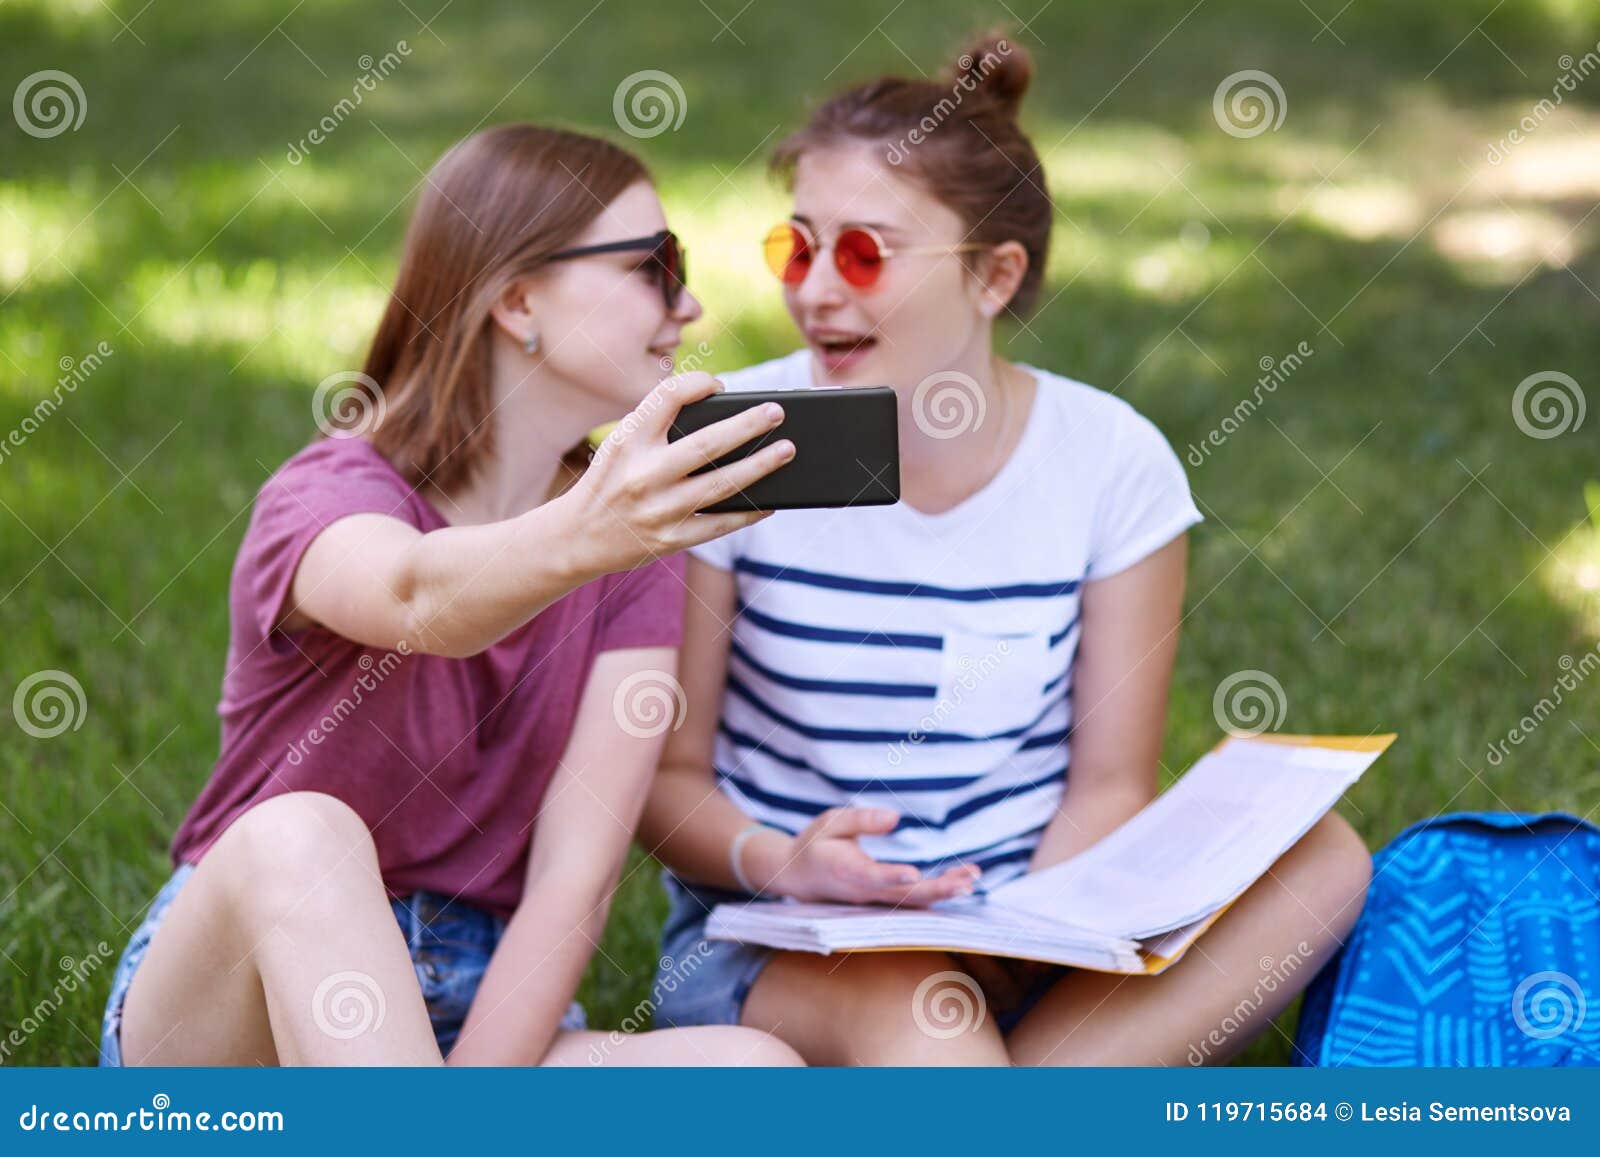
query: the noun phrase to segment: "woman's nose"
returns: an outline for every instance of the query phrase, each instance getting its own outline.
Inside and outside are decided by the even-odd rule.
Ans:
[[[831,251],[817,252],[810,263],[805,276],[795,291],[795,302],[802,307],[835,306],[843,303],[846,286],[835,267]]]
[[[697,297],[685,288],[681,294],[676,306],[670,315],[673,320],[681,324],[689,324],[699,319],[703,314],[703,308]]]

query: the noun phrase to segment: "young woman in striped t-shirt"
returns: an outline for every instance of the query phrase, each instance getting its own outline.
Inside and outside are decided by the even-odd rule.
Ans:
[[[900,394],[903,501],[894,507],[783,512],[694,552],[682,663],[689,712],[668,745],[641,831],[665,863],[672,901],[656,1015],[667,1023],[743,1023],[777,1033],[812,1063],[1180,1063],[1197,1055],[1223,1060],[1264,1027],[1340,942],[1361,908],[1369,862],[1360,838],[1336,815],[1321,822],[1224,916],[1199,949],[1160,977],[1139,980],[1009,961],[909,952],[820,957],[702,939],[710,906],[751,895],[917,906],[968,893],[1079,853],[1153,798],[1184,585],[1186,527],[1200,520],[1178,460],[1154,426],[1118,397],[993,353],[996,317],[1025,314],[1039,297],[1053,210],[1038,159],[1015,117],[1031,69],[1021,47],[990,39],[966,51],[949,81],[882,79],[834,96],[776,156],[793,187],[794,215],[767,238],[767,254],[807,348],[728,378],[730,389],[892,385]],[[958,968],[977,978],[991,1013],[970,1033],[929,1032],[915,1002]],[[1262,992],[1262,961],[1294,955],[1300,967]],[[1260,997],[1245,1018],[1237,1007],[1254,991]]]

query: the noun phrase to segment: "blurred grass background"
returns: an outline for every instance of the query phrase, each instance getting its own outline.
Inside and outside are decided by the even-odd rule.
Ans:
[[[1495,765],[1485,758],[1600,633],[1600,533],[1588,522],[1582,488],[1600,473],[1593,419],[1555,438],[1531,438],[1513,418],[1513,392],[1531,374],[1562,371],[1589,387],[1600,348],[1596,203],[1600,190],[1600,79],[1586,76],[1496,165],[1488,153],[1597,46],[1600,16],[1580,0],[1309,0],[1298,4],[1180,0],[969,2],[599,4],[353,0],[304,7],[245,0],[205,7],[158,0],[0,0],[0,80],[6,94],[42,68],[76,77],[88,103],[81,127],[41,140],[0,119],[0,441],[103,341],[112,351],[46,422],[0,460],[0,693],[49,668],[70,672],[88,706],[79,729],[34,739],[0,711],[0,1032],[28,1028],[9,1063],[93,1063],[110,964],[35,1025],[36,1004],[102,939],[117,953],[168,870],[165,845],[215,758],[229,570],[255,488],[312,435],[311,390],[332,372],[357,367],[386,293],[414,187],[444,147],[484,124],[520,118],[565,123],[633,144],[651,163],[708,311],[684,350],[706,342],[713,370],[753,363],[796,345],[755,243],[786,204],[762,173],[765,150],[819,93],[881,71],[934,71],[973,28],[1008,22],[1037,58],[1024,118],[1045,158],[1060,214],[1043,312],[1009,340],[1010,354],[1118,392],[1159,423],[1181,455],[1221,427],[1263,372],[1305,342],[1313,352],[1227,440],[1188,465],[1207,522],[1194,531],[1187,620],[1176,676],[1165,766],[1178,771],[1216,741],[1213,693],[1235,671],[1266,671],[1285,688],[1284,730],[1400,733],[1401,739],[1343,806],[1375,849],[1411,820],[1461,807],[1588,810],[1600,803],[1600,707],[1582,690]],[[647,994],[663,907],[652,864],[636,860],[582,993],[596,1027],[615,1027]],[[611,104],[622,78],[646,68],[670,71],[686,94],[682,126],[638,142],[618,131]],[[1281,126],[1245,139],[1220,130],[1212,98],[1223,79],[1245,68],[1270,72],[1286,95]],[[405,41],[402,62],[298,164],[289,154],[371,66]],[[1293,1009],[1248,1052],[1247,1061],[1281,1064],[1289,1055]]]

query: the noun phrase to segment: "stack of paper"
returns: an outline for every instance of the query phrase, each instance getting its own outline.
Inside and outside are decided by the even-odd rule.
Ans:
[[[1270,870],[1273,863],[1320,819],[1393,741],[1393,734],[1367,737],[1271,736],[1226,739],[1140,813],[1088,850],[1070,860],[1003,885],[984,898],[945,902],[928,910],[766,901],[716,907],[706,934],[784,949],[825,953],[851,950],[934,949],[1029,958],[1113,972],[1159,972],[1176,960],[1234,899]]]

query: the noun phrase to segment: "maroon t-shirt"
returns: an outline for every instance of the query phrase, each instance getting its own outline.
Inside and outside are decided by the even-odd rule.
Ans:
[[[293,456],[261,489],[234,567],[230,591],[230,642],[220,704],[221,750],[211,777],[173,838],[173,863],[196,863],[233,820],[252,805],[287,791],[314,790],[335,796],[354,808],[373,832],[383,877],[392,896],[427,888],[507,916],[520,900],[532,823],[569,736],[593,660],[602,650],[679,644],[684,596],[681,558],[665,559],[579,587],[478,656],[456,659],[363,646],[319,626],[288,634],[275,629],[304,549],[332,521],[358,512],[378,512],[406,521],[425,533],[447,526],[443,517],[363,438],[319,440]]]

